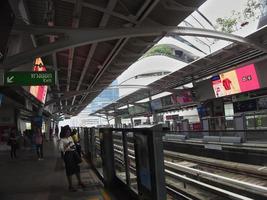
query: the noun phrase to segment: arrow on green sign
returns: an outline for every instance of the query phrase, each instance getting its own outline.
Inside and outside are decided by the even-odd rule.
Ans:
[[[46,85],[55,85],[55,73],[54,71],[38,72],[34,72],[18,71],[14,71],[12,72],[6,72],[5,75],[5,85],[10,85],[27,86]]]
[[[13,82],[14,76],[10,76],[12,77],[7,77],[7,83],[8,83],[12,84]]]

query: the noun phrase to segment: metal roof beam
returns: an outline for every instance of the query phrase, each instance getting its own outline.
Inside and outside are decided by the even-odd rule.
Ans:
[[[83,80],[88,68],[94,54],[97,47],[97,43],[93,43],[89,51],[84,65],[83,70],[81,74],[79,82],[76,88],[77,92],[78,91],[83,81]],[[100,22],[99,27],[101,27],[101,28],[106,26],[108,22],[110,15],[106,13],[105,12]],[[115,7],[117,3],[117,0],[109,0],[108,4],[106,9],[110,11],[112,11]],[[75,96],[72,101],[72,104],[74,104],[75,100]]]
[[[82,8],[82,0],[76,0],[75,7],[74,5],[73,17],[72,24],[72,28],[78,28],[79,26],[80,19]],[[68,64],[67,85],[66,90],[69,91],[70,85],[71,74],[72,70],[73,62],[74,53],[75,49],[74,48],[70,48],[69,51]]]
[[[122,14],[115,12],[107,8],[103,8],[90,3],[84,2],[83,2],[82,6],[85,7],[95,10],[96,10],[105,14],[119,18],[132,23],[134,24],[138,23],[134,18],[134,16],[130,17],[132,16],[126,16]],[[69,3],[73,3],[76,1],[74,0],[61,0]]]
[[[54,31],[59,32],[64,32],[69,37],[54,43],[35,48],[35,49],[8,57],[4,61],[4,68],[8,68],[11,69],[15,67],[11,65],[17,65],[22,64],[28,61],[32,61],[33,58],[42,56],[50,54],[56,51],[62,50],[67,48],[79,46],[103,41],[111,40],[128,37],[154,36],[163,35],[167,33],[182,35],[204,37],[208,37],[230,41],[244,44],[260,50],[264,52],[267,52],[266,46],[257,43],[249,39],[227,33],[223,33],[218,31],[187,27],[175,27],[171,26],[153,27],[128,28],[108,29],[80,29],[45,27],[41,27],[33,26],[29,25],[28,28],[24,26],[24,30],[30,29],[35,31],[39,30],[41,35],[43,31],[48,32]]]

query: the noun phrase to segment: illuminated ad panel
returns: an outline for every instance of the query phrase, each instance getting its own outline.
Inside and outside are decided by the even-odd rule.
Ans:
[[[30,93],[41,102],[44,103],[45,103],[47,91],[48,86],[42,85],[44,86],[30,86]],[[46,68],[43,63],[41,59],[42,58],[36,58],[33,69],[33,71],[38,72],[42,71],[46,71]]]
[[[249,91],[253,90],[258,89],[260,88],[258,78],[256,73],[254,64],[252,64],[227,72],[223,73],[217,76],[212,77],[212,84],[214,92],[216,97],[220,97]]]

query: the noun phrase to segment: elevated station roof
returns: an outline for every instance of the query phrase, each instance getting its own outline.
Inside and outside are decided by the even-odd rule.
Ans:
[[[267,59],[267,53],[263,51],[250,47],[246,45],[235,43],[233,43],[211,54],[192,62],[183,68],[172,73],[148,85],[147,88],[142,88],[131,94],[121,98],[115,102],[110,104],[92,114],[100,113],[105,114],[111,110],[117,109],[126,105],[129,103],[134,103],[141,100],[149,97],[149,95],[153,96],[165,91],[173,92],[175,88],[207,77],[211,75],[215,75],[222,71],[235,67],[242,64],[242,65],[249,62],[253,62],[260,59]],[[265,26],[247,37],[247,38],[256,43],[260,43],[267,48],[267,26]]]
[[[90,43],[79,43],[75,44],[68,36],[64,34],[64,30],[81,30],[91,28],[109,29],[114,28],[155,26],[176,26],[200,6],[205,0],[131,0],[99,0],[95,1],[87,0],[25,0],[23,6],[12,5],[19,10],[15,14],[21,13],[21,8],[23,7],[24,16],[18,15],[19,19],[14,27],[14,31],[23,31],[32,35],[36,48],[27,52],[23,52],[7,57],[4,63],[8,70],[30,62],[36,57],[42,57],[45,65],[49,66],[58,71],[58,81],[57,85],[51,88],[50,92],[55,93],[54,98],[59,98],[58,94],[62,95],[72,92],[77,95],[72,95],[67,98],[56,101],[56,112],[69,113],[67,114],[76,115],[80,112],[105,88],[152,46],[164,36],[144,36],[112,38],[105,41]],[[27,28],[21,28],[21,20],[25,24],[34,26]],[[79,91],[88,90],[88,88],[96,92],[90,93],[79,93]],[[57,30],[52,28],[60,29],[63,33],[52,33]],[[80,38],[76,34],[76,40]],[[16,4],[17,0],[12,3]]]

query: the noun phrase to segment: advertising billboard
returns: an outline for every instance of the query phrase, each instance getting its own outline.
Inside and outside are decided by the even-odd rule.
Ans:
[[[212,84],[214,92],[216,97],[220,97],[249,91],[258,89],[260,88],[259,83],[254,64],[252,64],[233,70],[223,73],[217,76],[212,77]]]
[[[261,109],[267,109],[267,97],[262,98],[258,99],[258,107],[259,111]]]
[[[41,102],[44,103],[45,103],[47,91],[47,86],[43,85],[45,86],[30,86],[30,93]],[[41,59],[42,58],[36,58],[35,62],[34,63],[33,71],[38,72],[42,71],[46,71],[46,68],[43,63]]]
[[[158,110],[162,108],[162,103],[160,98],[158,99],[152,100],[151,103],[152,110],[155,110],[153,111]]]
[[[191,91],[187,89],[180,91],[179,94],[176,95],[176,103],[181,104],[185,104],[194,102],[193,101],[193,99]]]
[[[237,113],[241,112],[256,111],[257,109],[257,103],[256,99],[253,99],[251,100],[236,102],[233,103],[234,108],[234,112]]]
[[[162,103],[162,107],[165,107],[173,105],[174,103],[171,96],[166,96],[161,98]]]
[[[130,115],[132,115],[144,113],[149,112],[149,104],[147,103],[144,103],[140,104],[140,106],[137,106],[137,105],[129,107],[129,108],[128,110]]]

